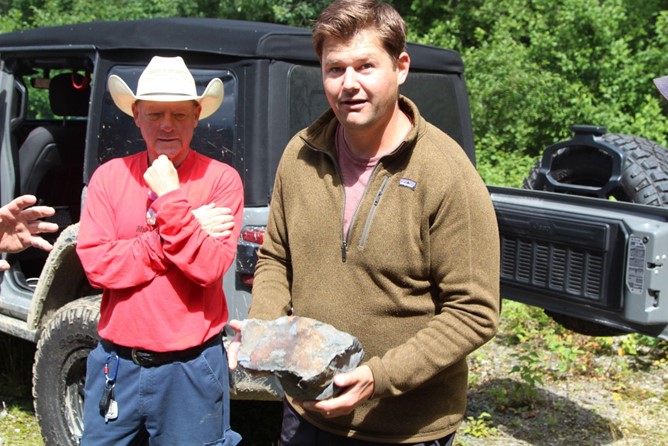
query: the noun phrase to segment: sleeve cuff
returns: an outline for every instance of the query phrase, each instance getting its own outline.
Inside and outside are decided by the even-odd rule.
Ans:
[[[378,357],[373,357],[363,364],[370,368],[374,378],[374,392],[370,399],[376,399],[391,396],[391,388],[388,376],[380,358]]]

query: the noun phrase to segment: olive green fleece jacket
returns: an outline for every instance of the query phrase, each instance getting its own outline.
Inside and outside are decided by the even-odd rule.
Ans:
[[[466,409],[467,373],[466,356],[492,338],[497,329],[499,305],[499,244],[497,224],[489,193],[466,154],[455,141],[421,117],[415,104],[402,97],[399,104],[415,125],[398,149],[379,160],[346,235],[343,231],[344,192],[334,150],[337,121],[331,110],[292,139],[281,158],[276,176],[267,231],[259,254],[249,318],[274,319],[294,311],[295,315],[320,320],[357,337],[365,350],[364,363],[370,367],[375,380],[375,395],[349,415],[330,419],[296,408],[311,423],[327,431],[364,440],[391,443],[414,443],[441,438],[457,429]]]

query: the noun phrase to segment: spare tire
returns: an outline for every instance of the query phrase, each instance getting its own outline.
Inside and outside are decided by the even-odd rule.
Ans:
[[[607,198],[619,201],[658,206],[668,205],[668,151],[656,142],[632,135],[603,134],[600,139],[624,152],[625,156],[621,177],[618,186],[610,191]],[[610,180],[610,172],[606,165],[605,155],[596,151],[580,150],[576,148],[565,147],[558,152],[559,162],[554,164],[549,174],[561,183],[586,186],[601,187]],[[613,336],[627,334],[627,332],[611,327],[566,315],[545,310],[550,317],[565,328],[578,333],[591,336]],[[544,184],[539,180],[541,161],[539,159],[523,182],[523,189],[542,190],[546,188],[537,186]]]

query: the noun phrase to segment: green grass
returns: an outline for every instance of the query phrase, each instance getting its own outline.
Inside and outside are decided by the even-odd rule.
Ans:
[[[0,334],[0,446],[42,446],[42,441],[32,404],[31,390],[32,362],[35,350],[35,345],[29,342],[14,338],[4,334]]]
[[[26,404],[24,401],[18,403],[4,404],[0,411],[0,445],[5,446],[42,446],[42,440],[36,420],[30,403]]]

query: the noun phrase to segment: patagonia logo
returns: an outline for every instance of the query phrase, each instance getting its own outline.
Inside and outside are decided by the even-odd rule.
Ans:
[[[414,181],[410,179],[406,178],[402,178],[399,183],[399,186],[408,188],[412,190],[415,190],[416,186],[417,183]]]

